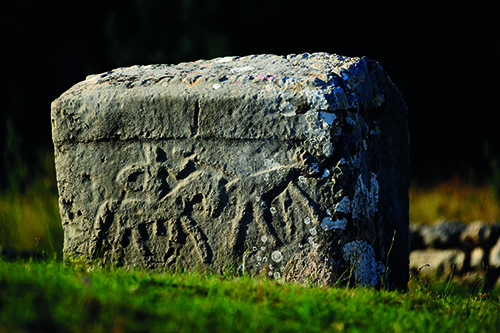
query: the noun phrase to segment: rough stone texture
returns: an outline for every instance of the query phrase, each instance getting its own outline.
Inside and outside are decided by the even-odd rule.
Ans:
[[[461,242],[460,237],[463,231],[466,230],[466,226],[462,223],[457,222],[453,222],[442,220],[436,225],[432,227],[421,229],[421,233],[424,243],[427,247],[431,247],[437,249],[459,248],[461,246]]]
[[[65,235],[64,254],[128,266],[204,269],[222,273],[235,264],[251,275],[264,274],[273,278],[291,281],[308,281],[329,285],[353,272],[353,280],[363,285],[377,285],[388,261],[388,287],[406,288],[409,272],[408,180],[409,170],[407,111],[400,94],[378,63],[367,58],[350,58],[323,53],[286,56],[262,55],[231,57],[173,65],[136,66],[89,77],[73,87],[52,103],[52,124],[61,212]]]
[[[410,266],[412,274],[417,274],[421,277],[446,278],[455,273],[461,270],[466,255],[461,251],[457,249],[440,250],[432,249],[427,250],[419,250],[411,251],[410,258],[411,265]]]

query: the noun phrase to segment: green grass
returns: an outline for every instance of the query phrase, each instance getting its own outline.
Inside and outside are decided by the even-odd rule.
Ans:
[[[407,293],[380,291],[368,289],[323,288],[291,284],[281,284],[262,279],[253,279],[246,277],[222,277],[192,273],[188,274],[156,273],[115,269],[96,269],[88,272],[82,265],[65,266],[59,261],[31,262],[10,262],[0,261],[0,332],[338,332],[447,332],[496,331],[500,325],[499,307],[500,299],[497,294],[486,295],[468,291],[463,294],[446,292],[439,288],[432,290],[415,283]]]

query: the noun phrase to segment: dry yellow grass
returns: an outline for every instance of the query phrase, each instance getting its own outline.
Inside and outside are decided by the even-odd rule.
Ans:
[[[495,222],[500,220],[500,202],[496,199],[490,186],[481,186],[466,184],[457,177],[448,181],[440,183],[431,187],[417,187],[412,185],[409,192],[410,202],[410,223],[432,223],[439,219],[445,219],[464,222],[470,222],[478,220],[482,220],[486,222]]]

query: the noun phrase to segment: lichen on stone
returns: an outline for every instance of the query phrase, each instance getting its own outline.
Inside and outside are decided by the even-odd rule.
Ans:
[[[351,267],[356,282],[364,286],[375,286],[378,282],[386,267],[380,262],[376,261],[374,252],[372,246],[361,240],[357,240],[346,244],[343,248],[343,256],[345,261],[348,262]]]
[[[372,173],[371,175],[370,182],[368,186],[364,183],[362,175],[359,175],[357,180],[356,189],[353,200],[352,205],[352,215],[354,219],[363,217],[369,219],[371,219],[377,211],[377,206],[379,198],[379,187],[376,174]]]
[[[345,219],[341,219],[334,221],[329,217],[325,217],[322,222],[321,225],[322,229],[326,231],[337,229],[344,230],[347,224],[347,220]]]

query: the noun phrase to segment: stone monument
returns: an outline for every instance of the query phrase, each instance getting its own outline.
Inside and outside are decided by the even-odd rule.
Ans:
[[[408,199],[409,169],[407,109],[398,90],[378,63],[367,58],[352,58],[323,53],[284,56],[264,55],[219,58],[175,65],[133,66],[91,76],[71,88],[52,103],[52,128],[64,239],[64,254],[106,264],[157,269],[202,269],[223,274],[232,266],[247,274],[288,281],[302,281],[328,285],[347,280],[361,285],[405,289],[409,272],[409,244]]]

